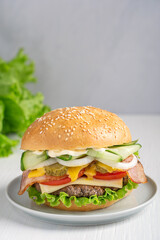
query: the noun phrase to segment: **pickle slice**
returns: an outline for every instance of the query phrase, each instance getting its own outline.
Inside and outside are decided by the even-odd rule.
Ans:
[[[67,172],[67,167],[62,165],[58,163],[56,163],[49,166],[46,166],[45,169],[47,175],[54,176],[62,176],[66,174]]]
[[[96,171],[100,172],[101,173],[107,173],[108,171],[100,166],[99,167],[98,162],[96,162]]]

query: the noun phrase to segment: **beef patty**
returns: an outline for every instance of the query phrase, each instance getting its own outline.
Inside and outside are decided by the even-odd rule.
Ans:
[[[73,184],[60,189],[50,194],[57,195],[61,194],[60,193],[60,192],[64,192],[68,194],[69,196],[84,197],[89,197],[93,195],[95,195],[99,196],[104,195],[106,187],[97,186],[83,185],[75,185]],[[126,185],[128,181],[128,177],[124,177],[123,180],[123,185]],[[38,183],[37,183],[34,185],[38,191],[41,191]],[[111,189],[117,192],[118,188],[113,188],[113,187],[109,189]]]
[[[89,197],[93,195],[95,195],[99,196],[103,195],[105,191],[105,187],[94,186],[86,185],[70,185],[68,186],[63,188],[53,193],[56,195],[58,195],[61,193],[59,192],[64,192],[68,194],[69,196],[70,198],[70,196],[83,197]]]

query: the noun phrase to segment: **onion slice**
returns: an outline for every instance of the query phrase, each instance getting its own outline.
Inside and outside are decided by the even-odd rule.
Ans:
[[[132,155],[133,157],[131,161],[129,162],[118,162],[114,163],[113,161],[106,160],[98,158],[95,159],[100,162],[101,162],[106,165],[110,166],[110,167],[123,170],[127,170],[133,168],[137,163],[137,158],[133,153]]]
[[[58,163],[65,166],[69,167],[73,167],[80,166],[91,163],[94,159],[94,157],[88,156],[86,156],[86,157],[78,159],[76,159],[68,161],[60,160],[62,159],[55,158]]]
[[[41,168],[45,166],[48,166],[53,164],[57,162],[55,158],[50,158],[40,163],[33,167],[28,169],[29,170],[31,170]]]

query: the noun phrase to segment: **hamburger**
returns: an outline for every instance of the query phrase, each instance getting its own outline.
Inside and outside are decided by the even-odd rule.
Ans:
[[[37,204],[45,204],[50,207],[63,210],[72,211],[88,211],[105,208],[126,197],[141,183],[146,183],[147,179],[144,173],[143,167],[139,160],[139,151],[141,147],[137,140],[132,142],[130,131],[126,125],[116,114],[97,108],[89,106],[81,107],[59,108],[45,114],[30,125],[22,138],[21,147],[24,151],[21,158],[21,170],[23,171],[19,193],[21,196],[26,190],[31,199]]]

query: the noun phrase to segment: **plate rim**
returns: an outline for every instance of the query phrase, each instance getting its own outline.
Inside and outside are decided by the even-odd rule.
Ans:
[[[11,186],[13,182],[19,180],[17,179],[21,178],[21,174],[10,181],[7,185],[5,192],[6,197],[9,202],[18,209],[19,209],[26,213],[34,215],[39,217],[43,215],[43,217],[55,220],[55,218],[63,218],[63,220],[65,220],[69,218],[69,220],[72,220],[72,218],[78,218],[79,222],[81,217],[81,219],[85,217],[86,218],[84,219],[93,217],[94,215],[83,215],[70,214],[69,211],[68,212],[69,214],[63,214],[63,213],[59,215],[58,213],[51,213],[43,212],[33,209],[23,206],[17,203],[10,197],[9,192],[10,184]],[[149,200],[148,200],[141,204],[135,207],[128,209],[111,213],[97,214],[96,212],[96,217],[100,218],[101,217],[110,217],[117,216],[117,218],[121,216],[122,215],[126,216],[127,213],[131,213],[131,215],[134,211],[136,213],[138,210],[142,208],[142,209],[152,202],[155,198],[157,194],[158,187],[156,183],[153,179],[148,176],[147,175],[147,179],[154,185],[155,189],[155,191]],[[75,211],[74,213],[76,213]],[[54,216],[54,219],[53,218]]]

